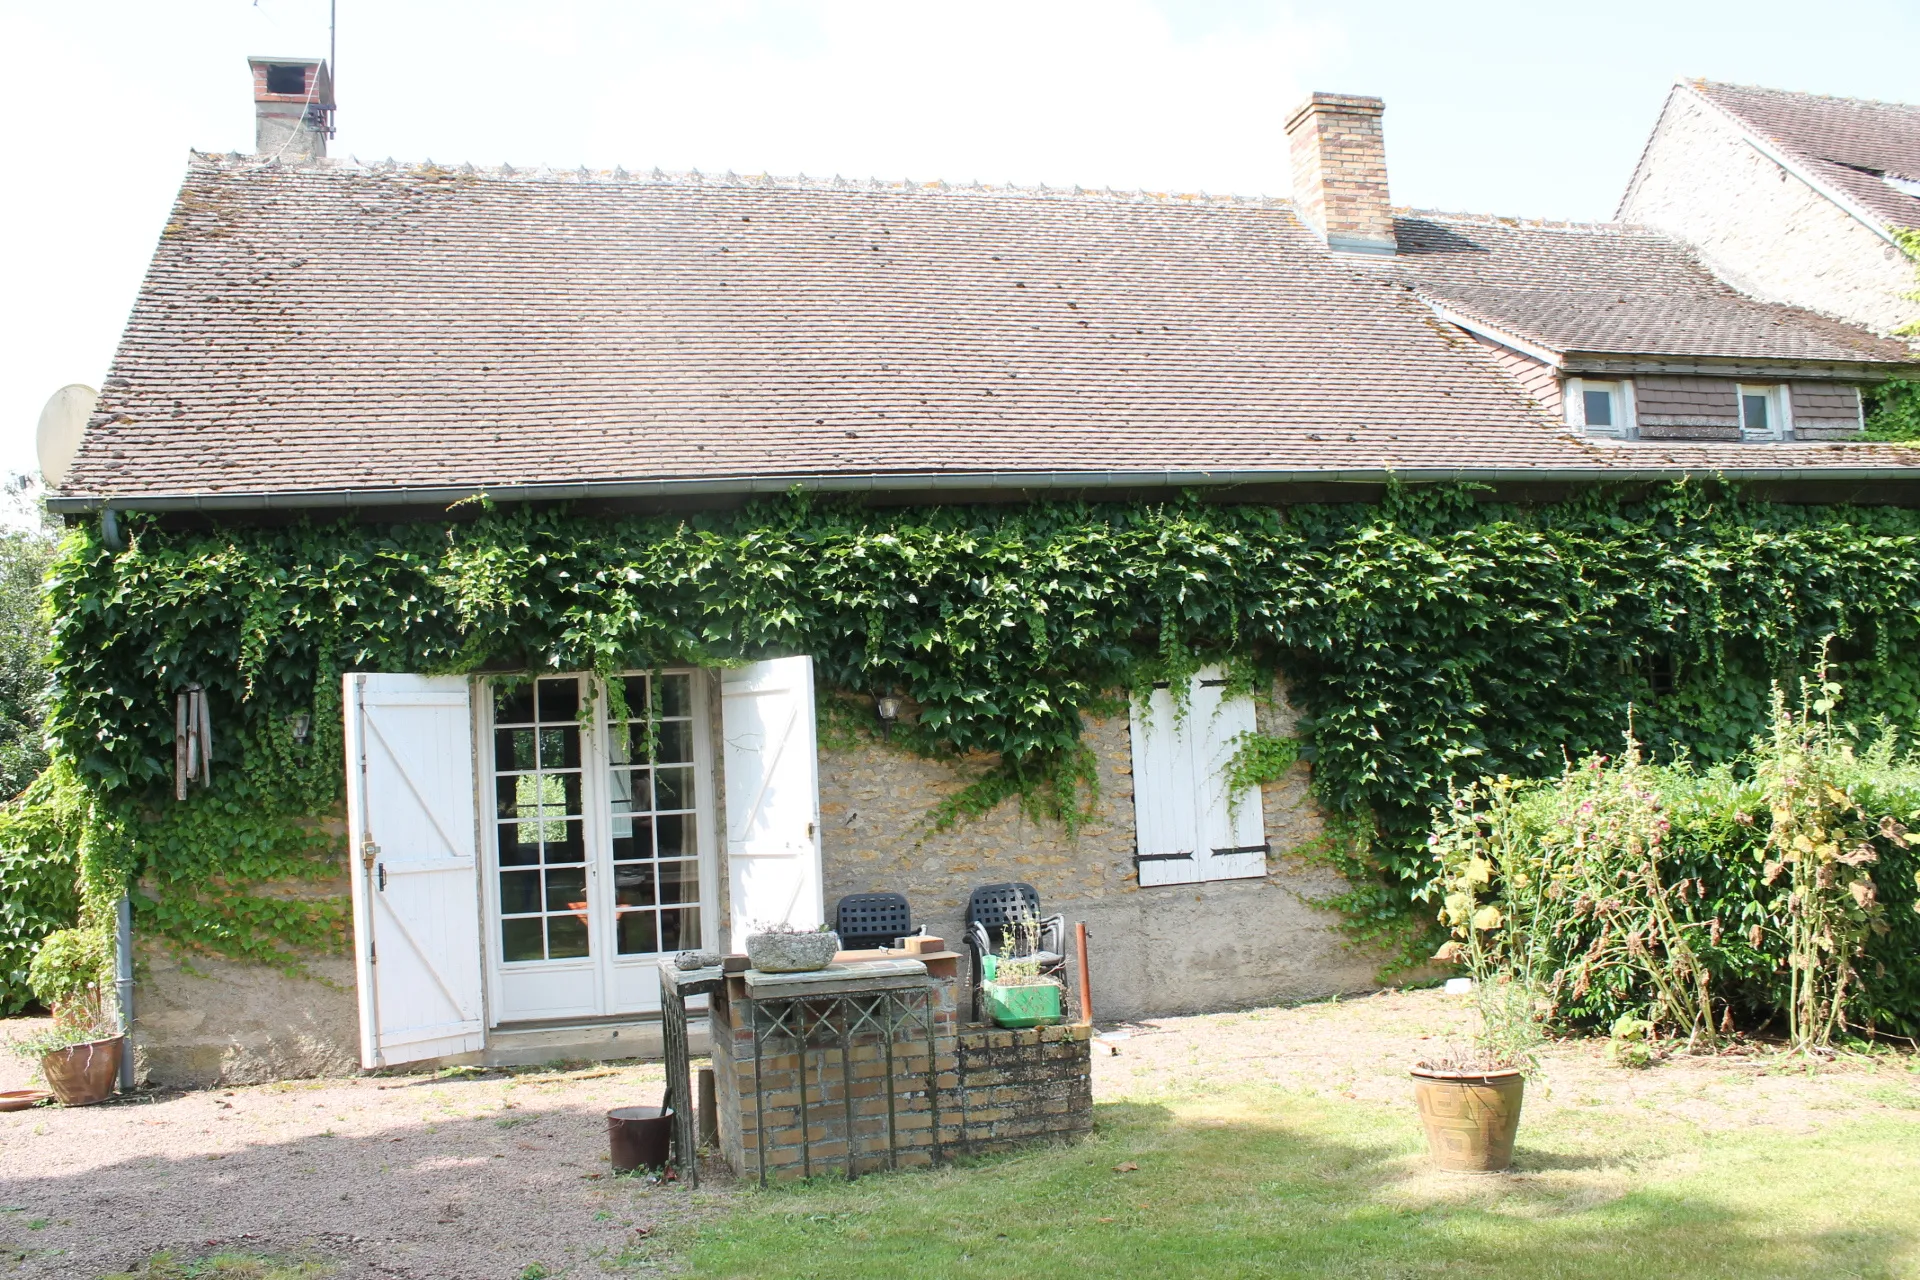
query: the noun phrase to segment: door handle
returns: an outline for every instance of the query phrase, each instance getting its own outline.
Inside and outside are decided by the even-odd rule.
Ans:
[[[386,885],[387,877],[383,861],[377,865],[376,871],[377,879],[377,884],[379,891],[384,892]]]

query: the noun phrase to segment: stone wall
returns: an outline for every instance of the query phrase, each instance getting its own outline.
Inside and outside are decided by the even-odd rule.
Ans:
[[[308,976],[293,976],[271,966],[208,956],[183,957],[162,941],[141,940],[138,945],[135,996],[136,1072],[152,1084],[181,1087],[260,1082],[285,1078],[350,1075],[359,1070],[354,965],[351,956],[319,956],[306,961]]]
[[[1308,769],[1302,764],[1263,791],[1266,836],[1274,849],[1265,878],[1140,889],[1134,869],[1130,742],[1125,716],[1090,720],[1086,740],[1097,756],[1100,794],[1093,820],[1072,840],[1056,825],[1027,823],[1012,802],[949,833],[929,834],[924,820],[939,800],[964,785],[965,771],[876,743],[820,753],[825,891],[828,911],[842,894],[877,889],[904,891],[932,931],[959,945],[965,904],[973,886],[999,879],[1034,882],[1046,909],[1088,924],[1096,1015],[1103,1021],[1297,1001],[1371,987],[1374,960],[1347,947],[1334,913],[1310,905],[1341,890],[1339,878],[1292,853],[1321,834],[1321,818],[1307,797]],[[307,961],[308,976],[292,976],[272,967],[205,956],[179,957],[164,943],[142,939],[135,994],[138,1067],[155,1084],[187,1086],[354,1073],[358,1068],[357,1014],[352,956],[321,956]],[[1289,734],[1295,717],[1279,692],[1259,710],[1263,732]],[[338,879],[284,887],[286,892],[346,897],[345,873]],[[727,901],[723,864],[719,902]]]
[[[1296,1001],[1371,988],[1376,961],[1346,945],[1337,914],[1311,905],[1343,889],[1340,879],[1294,853],[1322,833],[1322,819],[1307,794],[1309,771],[1302,763],[1262,792],[1266,837],[1273,849],[1265,878],[1140,888],[1135,870],[1131,747],[1127,719],[1089,719],[1084,739],[1097,756],[1100,793],[1093,817],[1074,839],[1056,825],[1029,823],[1012,802],[943,834],[927,831],[926,818],[933,806],[966,783],[963,771],[878,744],[821,753],[820,784],[827,910],[845,893],[892,890],[907,894],[918,921],[959,947],[966,904],[974,886],[997,881],[1027,881],[1038,889],[1044,911],[1087,923],[1095,1015],[1100,1022]],[[1280,690],[1260,706],[1260,729],[1272,734],[1290,734],[1296,715]]]
[[[1886,332],[1920,315],[1920,307],[1903,296],[1914,289],[1914,265],[1890,243],[1828,198],[1756,150],[1729,117],[1684,87],[1673,90],[1618,214],[1623,221],[1647,224],[1694,246],[1708,266],[1736,288],[1759,298],[1802,306]]]

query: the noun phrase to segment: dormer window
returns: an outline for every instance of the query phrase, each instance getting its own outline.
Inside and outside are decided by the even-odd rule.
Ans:
[[[1635,433],[1633,429],[1633,401],[1630,382],[1575,378],[1568,381],[1565,398],[1569,425],[1592,435],[1630,439]]]
[[[1615,427],[1619,416],[1614,409],[1619,394],[1611,384],[1589,385],[1583,387],[1584,413],[1588,427]]]
[[[1742,440],[1778,440],[1791,438],[1790,412],[1785,387],[1779,384],[1739,384],[1736,388],[1739,422]]]

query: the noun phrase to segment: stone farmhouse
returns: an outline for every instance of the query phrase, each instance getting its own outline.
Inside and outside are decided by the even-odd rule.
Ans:
[[[1274,130],[1274,168],[1293,188],[1278,198],[804,178],[361,162],[328,156],[325,65],[258,59],[259,153],[193,156],[78,456],[50,505],[78,521],[146,511],[180,522],[439,519],[469,497],[614,511],[718,508],[798,487],[897,504],[1204,490],[1271,504],[1376,497],[1390,481],[1477,480],[1522,500],[1596,484],[1732,476],[1785,501],[1920,501],[1920,452],[1859,441],[1862,387],[1916,371],[1916,353],[1889,331],[1911,272],[1869,221],[1920,203],[1892,177],[1916,174],[1912,108],[1820,106],[1819,129],[1787,130],[1793,97],[1689,84],[1676,89],[1622,211],[1642,225],[1559,223],[1398,210],[1390,203],[1380,99],[1317,92]],[[356,956],[315,963],[328,984],[212,959],[189,971],[151,948],[137,999],[139,1042],[154,1078],[179,1081],[336,1071],[425,1060],[512,1062],[651,1049],[660,952],[738,944],[749,921],[819,922],[850,891],[902,890],[931,930],[953,940],[972,885],[1018,879],[1092,931],[1102,1016],[1135,1017],[1302,999],[1369,987],[1374,967],[1312,902],[1338,886],[1290,854],[1320,830],[1303,765],[1257,794],[1226,795],[1224,746],[1240,728],[1286,729],[1288,706],[1227,698],[1203,671],[1190,718],[1125,714],[1089,725],[1103,786],[1099,813],[1075,841],[1002,812],[918,843],[901,836],[953,782],[946,766],[871,747],[821,750],[809,659],[796,655],[742,668],[657,674],[663,774],[647,800],[609,742],[606,705],[584,676],[558,675],[528,687],[394,671],[347,676],[347,845],[339,890],[355,898]],[[567,796],[566,835],[526,847],[527,823],[494,819],[524,775]],[[1775,227],[1813,225],[1822,200],[1833,225],[1788,252],[1828,255],[1798,274]],[[1739,167],[1780,206],[1720,196]],[[653,896],[638,906],[612,887],[638,865]],[[541,872],[599,886],[547,900]],[[1880,153],[1877,120],[1907,122]],[[1101,937],[1151,943],[1098,951]]]
[[[1690,246],[1708,268],[1748,296],[1817,310],[1884,333],[1920,318],[1912,261],[1898,243],[1898,232],[1920,232],[1920,106],[1842,98],[1684,79],[1673,87],[1619,208],[1618,218],[1655,228]]]

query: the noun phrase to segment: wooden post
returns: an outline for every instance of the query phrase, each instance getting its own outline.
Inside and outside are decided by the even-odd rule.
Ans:
[[[716,1148],[719,1143],[716,1079],[714,1069],[710,1066],[700,1068],[698,1072],[698,1104],[697,1109],[698,1131],[697,1144],[703,1147]]]
[[[1075,935],[1078,965],[1078,974],[1081,998],[1081,1025],[1091,1026],[1093,1022],[1093,1010],[1090,986],[1089,968],[1087,950],[1087,930],[1084,922],[1076,922]]]

